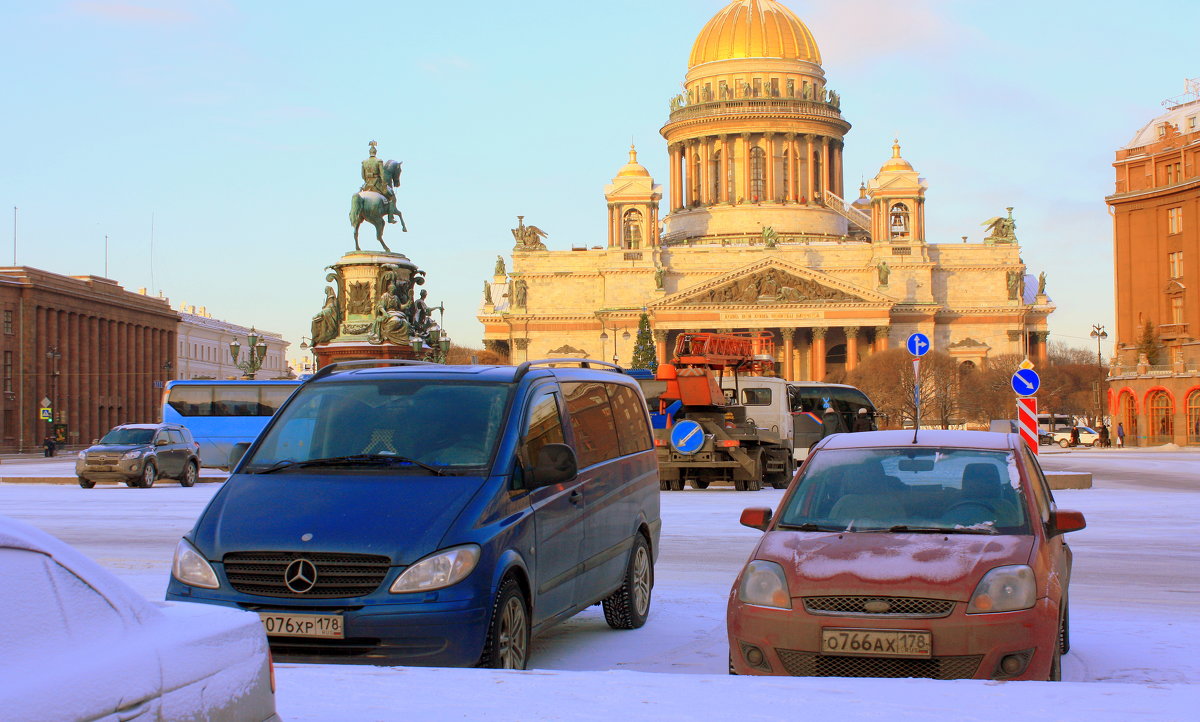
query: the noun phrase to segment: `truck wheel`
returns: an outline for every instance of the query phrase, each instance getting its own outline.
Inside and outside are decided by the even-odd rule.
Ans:
[[[694,478],[690,479],[690,484],[693,489],[704,490],[708,488],[710,483],[708,479]]]
[[[685,487],[685,481],[681,478],[675,478],[670,481],[670,490],[675,491],[682,491]]]

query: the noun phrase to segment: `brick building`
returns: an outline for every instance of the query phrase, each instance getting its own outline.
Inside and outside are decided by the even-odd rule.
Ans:
[[[1200,277],[1200,80],[1191,80],[1185,95],[1167,102],[1168,110],[1141,128],[1129,144],[1117,151],[1114,164],[1116,179],[1115,193],[1106,198],[1114,219],[1116,339],[1109,379],[1109,403],[1114,425],[1123,423],[1128,444],[1153,445],[1169,443],[1200,445],[1200,296],[1196,295]]]
[[[129,292],[112,280],[93,276],[68,277],[28,267],[0,268],[0,312],[4,324],[0,336],[0,357],[3,361],[0,402],[0,446],[8,450],[36,448],[53,427],[67,444],[87,443],[120,422],[151,422],[158,419],[162,384],[175,360],[175,336],[180,319],[165,299]],[[43,399],[50,399],[54,425],[39,417]]]

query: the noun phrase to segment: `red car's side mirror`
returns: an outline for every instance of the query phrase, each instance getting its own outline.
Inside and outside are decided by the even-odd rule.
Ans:
[[[765,531],[772,519],[772,510],[769,508],[747,508],[742,511],[740,519],[740,523],[745,526]]]
[[[1051,515],[1050,523],[1052,535],[1056,535],[1080,530],[1086,528],[1086,522],[1083,514],[1079,511],[1067,510],[1054,510]]]

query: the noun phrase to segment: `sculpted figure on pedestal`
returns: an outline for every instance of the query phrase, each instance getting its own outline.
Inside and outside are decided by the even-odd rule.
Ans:
[[[376,228],[377,239],[385,251],[391,251],[383,240],[384,222],[395,223],[397,215],[403,231],[407,231],[403,216],[396,208],[396,198],[392,188],[400,186],[401,162],[392,160],[380,161],[376,156],[376,141],[371,141],[369,145],[369,157],[362,161],[361,175],[364,182],[359,192],[352,196],[350,215],[350,221],[354,231],[355,250],[361,250],[358,238],[358,226],[365,221],[370,223]]]
[[[325,291],[326,298],[322,309],[312,318],[311,329],[311,337],[314,346],[320,344],[329,342],[337,336],[339,327],[341,321],[338,300],[334,290],[331,286],[326,286]]]

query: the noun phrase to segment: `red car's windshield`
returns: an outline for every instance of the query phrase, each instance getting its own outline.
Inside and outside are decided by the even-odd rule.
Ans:
[[[976,531],[983,533],[1030,534],[1028,514],[1012,452],[950,448],[866,448],[825,450],[817,452],[807,465],[799,487],[780,514],[778,526],[830,530],[863,531],[919,531],[923,530]]]

